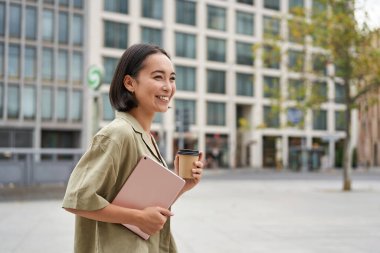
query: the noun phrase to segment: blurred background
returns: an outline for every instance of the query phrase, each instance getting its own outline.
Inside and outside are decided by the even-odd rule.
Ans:
[[[60,202],[71,171],[88,146],[94,134],[114,118],[114,112],[109,102],[108,91],[119,58],[128,46],[141,42],[158,44],[168,51],[175,66],[177,92],[168,113],[156,115],[152,130],[164,158],[171,163],[178,148],[200,149],[205,153],[206,169],[204,179],[198,188],[188,193],[175,204],[174,210],[177,214],[173,223],[178,245],[182,252],[377,252],[379,242],[380,208],[378,198],[380,173],[380,107],[379,103],[380,67],[380,3],[375,0],[348,1],[331,0],[7,0],[0,1],[0,252],[71,252],[73,242],[74,216],[60,210]],[[350,191],[352,178],[354,182],[353,194],[346,194],[339,190]]]
[[[159,44],[170,53],[177,72],[177,94],[168,113],[157,115],[151,132],[160,144],[160,149],[167,161],[172,161],[178,147],[192,148],[204,150],[208,168],[261,168],[300,171],[313,171],[343,167],[346,145],[350,151],[350,167],[373,168],[380,164],[379,148],[380,128],[379,105],[362,98],[362,104],[351,111],[353,103],[347,100],[346,84],[337,70],[338,59],[332,59],[318,42],[316,29],[312,35],[300,32],[300,28],[291,24],[295,20],[312,20],[317,12],[322,17],[327,15],[327,2],[322,0],[204,0],[200,1],[182,0],[143,0],[139,1],[117,0],[91,1],[77,0],[0,0],[0,183],[28,185],[46,182],[64,182],[96,132],[115,117],[109,102],[108,91],[118,59],[128,46],[141,42]],[[378,2],[344,1],[351,7],[344,14],[361,25],[366,22],[371,25],[370,31],[376,31],[379,17],[375,15]],[[321,99],[317,106],[299,105],[309,93],[318,93]],[[309,86],[318,87],[318,92],[304,90]],[[347,120],[346,108],[349,107],[350,120]],[[349,144],[345,144],[348,128]],[[378,94],[376,90],[371,90],[371,94]],[[279,101],[285,106],[277,107]]]

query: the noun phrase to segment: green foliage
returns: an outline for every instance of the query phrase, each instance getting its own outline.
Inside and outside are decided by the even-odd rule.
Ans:
[[[277,45],[273,43],[271,44],[268,43],[263,46],[263,66],[267,68],[270,68],[279,69],[281,60],[281,50]]]

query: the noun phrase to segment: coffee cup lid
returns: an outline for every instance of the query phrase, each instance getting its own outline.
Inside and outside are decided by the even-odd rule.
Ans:
[[[188,155],[197,156],[199,155],[199,151],[198,150],[184,149],[180,149],[177,153],[177,154],[182,155]]]

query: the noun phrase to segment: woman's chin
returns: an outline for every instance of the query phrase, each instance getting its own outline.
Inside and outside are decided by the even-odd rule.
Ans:
[[[171,107],[168,105],[164,106],[160,106],[157,111],[158,112],[167,112],[167,110]]]

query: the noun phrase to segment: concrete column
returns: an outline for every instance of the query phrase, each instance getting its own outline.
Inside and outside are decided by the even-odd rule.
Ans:
[[[287,135],[283,135],[282,138],[282,160],[283,168],[288,168],[289,160],[288,162],[289,152],[288,136]]]

